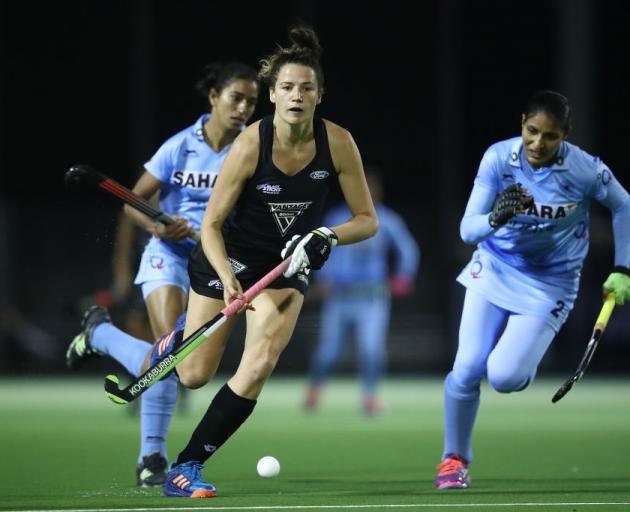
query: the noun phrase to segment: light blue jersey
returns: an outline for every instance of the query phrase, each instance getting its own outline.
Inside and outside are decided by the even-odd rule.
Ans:
[[[588,251],[589,239],[589,209],[592,198],[608,207],[613,212],[613,225],[618,215],[618,224],[625,223],[630,212],[630,199],[604,162],[563,140],[550,167],[535,170],[528,163],[522,149],[522,137],[516,137],[493,145],[487,150],[481,162],[473,191],[461,227],[463,240],[474,243],[478,241],[478,248],[471,261],[458,278],[461,283],[480,292],[492,302],[511,311],[545,317],[556,330],[562,325],[573,305],[578,290],[581,267]],[[493,231],[487,220],[496,196],[513,183],[520,183],[534,198],[534,204],[522,214],[516,216],[503,226]],[[619,228],[615,233],[616,251],[615,260],[626,267],[630,261],[630,239]]]
[[[208,121],[210,114],[203,114],[196,123],[168,139],[145,165],[145,169],[163,184],[160,191],[159,205],[162,210],[171,215],[179,215],[187,218],[197,231],[198,230],[210,195],[224,160],[229,151],[231,143],[217,153],[205,143],[202,126]],[[187,257],[196,243],[187,239],[179,242],[161,240],[160,244],[165,246],[178,255]]]
[[[410,233],[401,217],[391,209],[381,204],[376,204],[376,210],[379,220],[379,229],[373,237],[354,244],[339,246],[332,252],[328,261],[317,274],[318,281],[329,282],[337,285],[368,284],[380,284],[387,283],[390,272],[388,261],[389,252],[393,251],[394,263],[393,273],[412,279],[416,276],[420,256],[417,244]],[[340,205],[330,210],[325,216],[324,225],[333,226],[347,221],[351,216],[349,209],[344,205]]]
[[[471,260],[457,278],[467,288],[459,331],[459,344],[452,371],[446,377],[444,397],[444,441],[443,460],[455,453],[467,463],[472,461],[472,435],[480,399],[480,382],[484,377],[495,390],[505,393],[521,391],[533,381],[539,364],[573,306],[577,294],[581,269],[589,244],[589,207],[593,198],[611,210],[615,247],[615,265],[629,267],[630,260],[630,197],[603,162],[565,141],[561,142],[549,168],[532,169],[523,152],[522,137],[495,143],[485,152],[460,226],[461,236],[466,243],[479,244]],[[519,182],[534,199],[534,204],[501,227],[494,229],[489,225],[489,216],[498,195],[509,186]]]
[[[227,145],[222,151],[216,152],[205,143],[203,132],[203,126],[208,120],[211,114],[203,114],[195,124],[181,131],[166,141],[145,165],[145,169],[162,183],[159,202],[162,210],[169,214],[186,217],[195,230],[199,230],[205,209],[222,164],[232,144]],[[163,240],[153,236],[145,247],[141,260],[139,270],[134,282],[142,287],[142,292],[145,299],[156,289],[166,285],[179,286],[187,295],[190,285],[187,267],[188,258],[196,242],[187,238],[181,241]]]
[[[326,294],[321,311],[321,328],[318,346],[311,361],[310,385],[316,387],[321,386],[340,357],[347,342],[355,335],[363,395],[367,401],[373,396],[385,369],[387,357],[387,341],[391,309],[389,285],[390,274],[412,282],[417,274],[421,250],[400,215],[378,202],[375,207],[379,222],[379,229],[373,237],[354,244],[339,246],[332,251],[326,264],[316,273],[317,281],[326,285]],[[346,222],[351,216],[349,208],[344,204],[333,208],[324,217],[325,226],[334,226]],[[368,405],[364,403],[364,408],[369,414]]]

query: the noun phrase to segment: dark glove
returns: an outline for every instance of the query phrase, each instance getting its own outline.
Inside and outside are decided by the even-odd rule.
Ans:
[[[529,196],[520,184],[513,184],[509,186],[499,194],[495,202],[489,217],[489,222],[492,228],[496,228],[505,224],[518,213],[520,213],[533,202],[533,198]]]
[[[288,241],[281,253],[283,259],[292,256],[291,262],[288,268],[284,273],[284,277],[290,277],[299,272],[304,271],[321,269],[323,265],[328,258],[333,247],[337,245],[338,240],[336,234],[330,229],[326,227],[320,227],[303,236],[295,235],[292,239]]]

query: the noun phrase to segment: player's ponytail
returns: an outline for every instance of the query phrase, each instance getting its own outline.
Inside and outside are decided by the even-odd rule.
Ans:
[[[323,94],[324,84],[324,76],[320,61],[322,50],[318,36],[312,28],[301,25],[290,29],[288,36],[291,46],[285,47],[278,45],[275,51],[260,60],[260,69],[258,75],[259,79],[271,88],[275,86],[280,69],[286,64],[290,63],[303,65],[313,69],[317,78],[317,84],[319,92]]]

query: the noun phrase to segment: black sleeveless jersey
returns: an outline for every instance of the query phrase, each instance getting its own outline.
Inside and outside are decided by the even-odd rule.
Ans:
[[[293,176],[287,176],[274,165],[272,158],[272,148],[274,136],[273,117],[269,116],[262,119],[259,125],[260,147],[258,162],[254,174],[247,182],[232,213],[224,223],[223,232],[227,247],[234,247],[246,250],[253,256],[278,258],[287,241],[296,234],[302,235],[320,226],[327,195],[330,188],[337,179],[337,173],[332,161],[325,124],[323,119],[314,118],[315,157],[303,169]]]

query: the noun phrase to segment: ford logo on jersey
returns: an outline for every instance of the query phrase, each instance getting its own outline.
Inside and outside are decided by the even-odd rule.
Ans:
[[[324,179],[325,178],[329,176],[329,172],[324,170],[315,170],[317,171],[312,171],[309,176],[313,179],[318,180]]]

